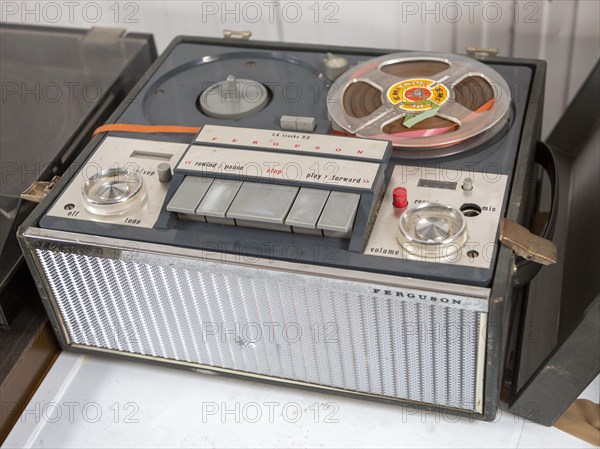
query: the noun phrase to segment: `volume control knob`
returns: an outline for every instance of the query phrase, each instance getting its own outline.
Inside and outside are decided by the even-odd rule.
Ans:
[[[420,203],[406,210],[400,218],[397,233],[397,238],[404,249],[408,252],[419,256],[439,258],[451,255],[460,249],[466,241],[467,237],[466,221],[461,211],[450,205],[435,203]]]
[[[442,241],[448,237],[450,229],[450,225],[445,218],[432,216],[434,217],[426,217],[419,220],[415,226],[415,233],[420,239],[429,243],[437,243]]]
[[[124,168],[109,168],[101,171],[90,177],[85,183],[82,189],[83,203],[85,208],[93,214],[106,216],[122,214],[131,210],[139,206],[145,198],[146,194],[142,178],[138,172]]]

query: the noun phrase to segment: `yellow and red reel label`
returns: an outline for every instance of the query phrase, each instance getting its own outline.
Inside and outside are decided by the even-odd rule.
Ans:
[[[420,112],[439,107],[446,102],[449,96],[449,90],[442,84],[435,84],[434,80],[422,78],[415,78],[402,81],[395,84],[389,88],[387,95],[390,102],[405,110],[415,112]]]

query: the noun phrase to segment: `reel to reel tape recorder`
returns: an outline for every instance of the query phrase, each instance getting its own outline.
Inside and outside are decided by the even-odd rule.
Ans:
[[[497,241],[501,218],[525,219],[533,151],[540,127],[544,69],[542,62],[496,58],[485,62],[458,55],[312,47],[233,40],[177,38],[113,116],[108,135],[100,133],[20,232],[21,243],[59,338],[66,348],[87,352],[97,351],[198,370],[250,377],[388,401],[405,402],[493,420],[497,409],[514,255]]]

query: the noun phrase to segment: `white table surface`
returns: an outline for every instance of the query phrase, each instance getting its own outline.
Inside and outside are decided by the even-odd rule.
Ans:
[[[447,447],[478,448],[486,447],[503,448],[572,448],[593,447],[555,428],[548,428],[500,411],[495,422],[489,423],[413,409],[247,381],[243,381],[97,356],[84,356],[63,352],[57,360],[2,447],[98,448],[127,447],[325,447],[402,447],[421,448]],[[597,378],[581,396],[597,401],[599,396],[599,382]]]

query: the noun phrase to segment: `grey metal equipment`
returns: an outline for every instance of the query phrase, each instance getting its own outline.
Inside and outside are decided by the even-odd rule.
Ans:
[[[540,61],[495,58],[486,64],[461,56],[333,47],[326,48],[264,42],[183,37],[175,40],[136,90],[135,100],[124,103],[111,119],[119,123],[165,124],[177,117],[180,125],[202,127],[197,135],[112,135],[94,138],[75,168],[22,228],[19,238],[62,347],[73,351],[113,354],[151,363],[207,371],[428,409],[493,421],[499,404],[516,255],[498,240],[502,219],[525,223],[536,146],[541,124],[541,103],[534,96],[543,94],[545,67]],[[408,141],[446,145],[395,147],[388,138],[351,136],[338,125],[345,92],[362,64],[413,64],[423,61],[442,63],[448,87],[433,86],[435,75],[423,81],[448,107],[444,111],[461,113],[468,129],[461,139],[407,127]],[[126,168],[140,177],[146,196],[128,199],[127,210],[107,215],[103,206],[85,207],[83,171],[92,167],[99,173],[114,167]],[[451,107],[454,86],[471,73],[489,77],[489,95],[499,94],[482,116]],[[90,186],[88,194],[124,199],[134,188],[110,177]],[[390,88],[389,95],[421,96],[417,88],[372,69],[368,76]],[[326,74],[323,61],[331,58],[335,55],[344,74]],[[157,159],[172,166],[172,179],[166,183],[157,170]],[[258,104],[244,93],[246,86],[260,92]],[[368,127],[369,118],[353,117],[352,124]],[[511,96],[507,84],[527,94]],[[293,98],[290,86],[296,86],[303,94]],[[335,106],[329,101],[335,92],[341,93]],[[115,329],[129,329],[125,340]],[[423,104],[417,99],[408,106],[418,109]],[[210,333],[203,323],[215,323]],[[455,92],[465,95],[464,85]]]

